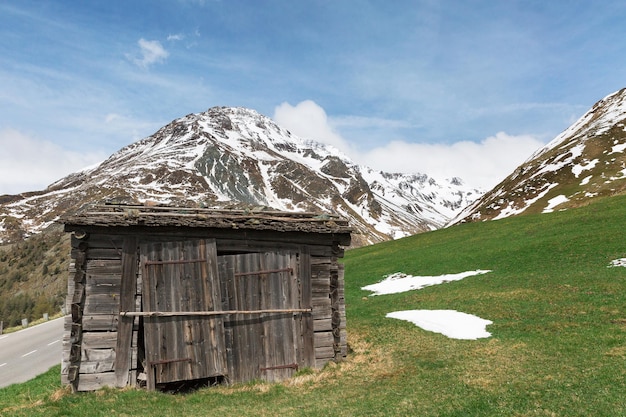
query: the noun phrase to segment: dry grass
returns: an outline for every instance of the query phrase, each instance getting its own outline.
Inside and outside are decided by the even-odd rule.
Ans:
[[[247,392],[265,394],[278,385],[288,388],[296,388],[305,387],[310,390],[330,385],[339,384],[347,378],[374,379],[384,377],[390,373],[394,367],[390,356],[385,354],[381,348],[374,347],[371,343],[366,342],[359,333],[351,333],[349,342],[351,351],[346,360],[339,362],[330,362],[321,370],[312,369],[279,383],[269,383],[257,381],[247,384],[239,384],[231,386],[222,386],[212,387],[211,390],[226,395]]]
[[[617,346],[608,350],[605,354],[606,356],[613,357],[620,357],[618,358],[626,359],[626,346]]]
[[[68,396],[72,394],[71,386],[67,385],[59,389],[58,389],[51,394],[49,398],[52,402],[57,402]]]
[[[15,406],[8,407],[0,410],[0,415],[5,415],[7,416],[13,414],[17,412],[24,411],[30,409],[34,409],[42,405],[44,401],[40,400],[37,400],[32,402],[20,404]]]
[[[471,386],[494,392],[501,389],[511,382],[513,378],[524,372],[528,356],[527,345],[523,343],[508,344],[494,338],[489,340],[486,344],[480,346],[472,350],[471,355],[466,356],[466,362],[464,367],[465,371],[460,378],[463,383]]]

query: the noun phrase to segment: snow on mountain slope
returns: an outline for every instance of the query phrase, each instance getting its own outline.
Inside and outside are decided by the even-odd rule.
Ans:
[[[539,150],[497,186],[472,204],[461,211],[450,224],[466,221],[497,219],[519,214],[548,212],[575,207],[588,203],[590,199],[618,194],[626,193],[626,107],[626,89],[622,89],[602,99],[577,121],[544,147]]]
[[[480,191],[464,186],[458,178],[440,183],[425,175],[387,174],[358,165],[334,148],[297,137],[268,118],[248,109],[240,108],[214,107],[203,113],[191,114],[173,121],[150,136],[119,150],[100,165],[68,176],[50,185],[46,190],[15,196],[0,196],[0,241],[10,241],[42,230],[64,213],[94,202],[151,202],[163,204],[227,208],[264,206],[286,211],[334,212],[348,218],[358,232],[353,240],[358,246],[442,227],[455,213],[480,195]]]

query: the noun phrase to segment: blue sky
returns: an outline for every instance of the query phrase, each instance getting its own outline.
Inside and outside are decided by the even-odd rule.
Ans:
[[[327,0],[232,0],[46,1],[8,0],[0,2],[0,194],[40,189],[71,172],[100,161],[126,145],[151,134],[175,118],[223,105],[249,107],[270,117],[297,134],[337,146],[356,161],[386,171],[423,172],[437,177],[460,176],[468,183],[490,188],[534,152],[585,113],[595,102],[625,86],[624,71],[626,64],[626,1],[555,1],[401,0],[387,1]]]

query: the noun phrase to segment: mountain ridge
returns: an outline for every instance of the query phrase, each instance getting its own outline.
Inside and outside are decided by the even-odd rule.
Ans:
[[[544,213],[556,210],[563,210],[588,204],[591,199],[626,193],[626,111],[626,87],[608,95],[599,101],[574,123],[546,145],[538,150],[494,188],[462,210],[448,225],[471,221],[480,221],[498,219],[524,213]]]
[[[356,229],[356,245],[369,244],[442,227],[461,208],[480,195],[482,191],[465,186],[459,178],[440,182],[424,174],[383,173],[355,163],[336,149],[313,141],[300,138],[254,110],[237,107],[213,107],[204,112],[190,114],[174,120],[151,135],[119,150],[97,166],[73,173],[53,183],[44,190],[13,196],[0,196],[0,242],[17,240],[47,228],[64,212],[74,210],[85,204],[106,201],[133,202],[155,202],[159,204],[228,208],[263,206],[285,211],[331,211],[346,217]]]

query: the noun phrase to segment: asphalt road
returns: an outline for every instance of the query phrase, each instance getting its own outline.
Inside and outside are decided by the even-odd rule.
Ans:
[[[58,318],[33,327],[0,336],[0,388],[13,384],[27,381],[48,370],[53,366],[61,362],[62,352],[63,318]]]

